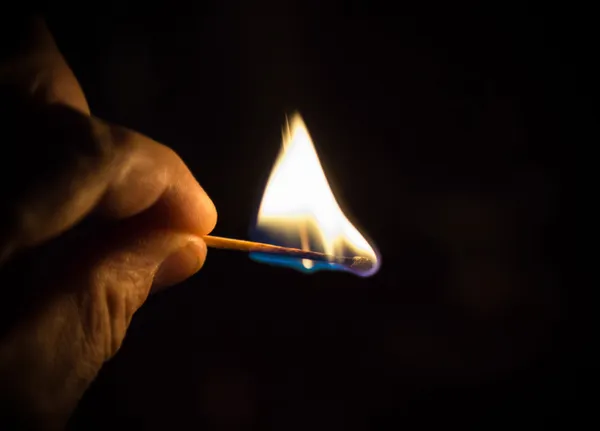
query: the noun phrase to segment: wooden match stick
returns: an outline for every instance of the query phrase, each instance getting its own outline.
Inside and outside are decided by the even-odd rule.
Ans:
[[[323,253],[303,250],[295,248],[285,247],[262,243],[208,235],[203,238],[207,246],[213,248],[250,252],[254,252],[295,257],[316,261],[336,263],[344,265],[349,267],[363,270],[367,270],[373,266],[373,262],[367,258],[358,256],[350,257],[334,256]]]

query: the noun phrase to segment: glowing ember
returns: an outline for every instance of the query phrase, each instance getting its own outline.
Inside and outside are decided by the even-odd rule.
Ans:
[[[365,277],[372,275],[379,269],[380,260],[377,252],[347,218],[339,206],[332,192],[307,129],[299,114],[295,114],[288,123],[283,138],[283,145],[273,168],[264,193],[258,214],[254,239],[279,245],[300,248],[307,251],[315,251],[338,257],[359,257],[358,262],[369,262],[369,265],[344,265],[337,262],[318,262],[306,259],[299,259],[255,253],[250,256],[259,261],[292,267],[307,272],[323,269],[336,270],[346,270]]]

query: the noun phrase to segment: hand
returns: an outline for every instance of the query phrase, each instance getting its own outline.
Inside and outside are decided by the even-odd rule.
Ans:
[[[179,282],[196,272],[204,262],[207,248],[201,238],[212,230],[216,222],[216,211],[213,204],[182,161],[172,150],[140,134],[105,122],[91,115],[83,93],[42,22],[37,20],[29,28],[29,38],[24,50],[0,64],[0,114],[2,145],[0,168],[8,179],[0,182],[0,293],[0,428],[8,424],[37,429],[59,429],[65,424],[80,398],[103,364],[117,352],[133,315],[146,299],[150,290]]]

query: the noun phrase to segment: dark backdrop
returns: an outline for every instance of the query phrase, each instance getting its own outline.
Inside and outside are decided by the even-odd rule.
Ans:
[[[338,200],[373,240],[384,258],[381,272],[367,280],[340,273],[304,274],[254,263],[241,253],[210,251],[204,270],[182,285],[154,297],[137,314],[120,353],[107,365],[84,399],[72,423],[75,429],[106,429],[128,425],[130,429],[307,430],[421,429],[440,424],[481,429],[518,424],[539,427],[565,415],[574,398],[578,359],[567,321],[571,311],[561,275],[559,214],[561,169],[578,100],[576,55],[552,20],[513,13],[510,19],[430,10],[422,15],[365,17],[363,4],[308,2],[250,2],[189,5],[174,1],[134,6],[123,2],[49,9],[49,20],[61,48],[81,81],[94,114],[143,132],[177,150],[215,202],[220,215],[215,234],[245,238],[279,146],[284,115],[296,109],[304,116]]]

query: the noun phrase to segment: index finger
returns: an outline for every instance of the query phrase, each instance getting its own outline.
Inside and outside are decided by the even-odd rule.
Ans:
[[[217,216],[214,205],[182,160],[169,148],[141,134],[86,115],[64,106],[53,105],[42,109],[37,115],[24,117],[37,127],[20,128],[20,137],[15,130],[15,148],[26,148],[11,159],[16,166],[15,183],[9,185],[11,199],[2,204],[7,207],[4,216],[8,218],[0,243],[1,252],[0,261],[17,249],[35,245],[59,235],[93,212],[113,221],[131,217],[151,209],[158,212],[156,217],[152,217],[152,224],[159,223],[157,227],[187,232],[199,236],[208,234],[215,225]],[[27,141],[44,141],[37,153],[32,156],[27,154]],[[26,127],[25,119],[17,121]]]
[[[112,219],[120,219],[132,217],[152,207],[161,214],[164,228],[184,231],[200,236],[206,235],[214,228],[217,218],[215,206],[183,161],[172,149],[141,134],[118,126],[111,126],[113,139],[117,146],[121,148],[119,167],[114,174],[96,210],[100,214]]]

